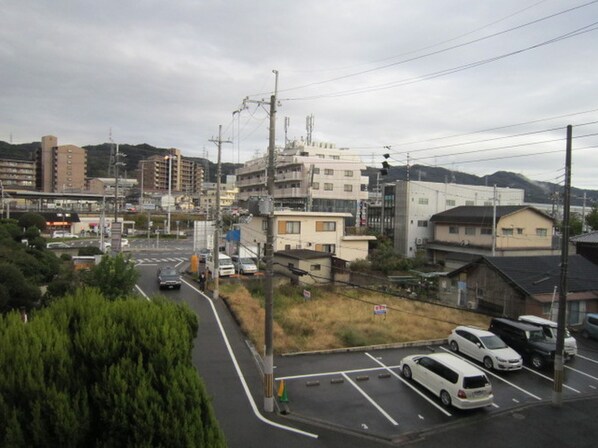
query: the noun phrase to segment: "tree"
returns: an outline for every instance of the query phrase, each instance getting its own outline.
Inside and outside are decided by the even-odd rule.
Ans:
[[[582,233],[583,229],[582,228],[582,221],[579,215],[575,214],[571,214],[570,218],[569,229],[569,235],[572,236],[578,235]],[[562,224],[561,227],[562,229]]]
[[[83,282],[89,286],[98,288],[106,298],[113,300],[130,294],[134,287],[139,275],[129,257],[126,257],[121,253],[114,257],[108,256],[103,256],[99,264],[83,275]]]
[[[0,300],[5,302],[5,309],[21,309],[19,308],[31,309],[37,306],[41,298],[41,292],[39,288],[29,282],[20,270],[14,265],[3,262],[0,263],[0,284],[5,292],[0,293],[2,297],[6,292],[9,298]]]
[[[585,217],[586,224],[593,230],[598,230],[598,205],[594,205],[591,212]]]
[[[46,220],[41,214],[32,212],[29,212],[22,214],[18,221],[18,225],[22,228],[36,227],[39,231],[43,231],[46,227]]]

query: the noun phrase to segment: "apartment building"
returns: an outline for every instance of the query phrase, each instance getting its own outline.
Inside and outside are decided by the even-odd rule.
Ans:
[[[173,148],[169,151],[169,155],[156,155],[140,161],[138,167],[138,184],[143,186],[144,192],[167,192],[169,189],[169,181],[171,192],[183,192],[189,194],[199,194],[203,181],[204,170],[201,163],[189,159],[182,156],[180,150]]]
[[[87,158],[86,150],[74,145],[58,145],[57,137],[49,135],[42,137],[41,146],[36,155],[37,176],[36,181],[37,189],[44,192],[81,192],[86,190]]]
[[[216,209],[216,203],[217,183],[212,183],[204,182],[199,200],[199,206],[201,210],[208,211]],[[224,209],[232,207],[236,203],[236,199],[238,192],[238,190],[234,182],[227,182],[225,183],[221,183],[220,190],[220,208]]]
[[[336,257],[349,262],[359,259],[367,258],[369,241],[377,239],[372,235],[348,235],[346,231],[345,222],[353,217],[350,213],[314,212],[282,211],[274,211],[274,252],[304,249],[332,254]],[[241,235],[240,240],[241,245],[247,247],[263,246],[266,242],[267,218],[263,216],[254,216],[249,223],[240,224]]]
[[[368,228],[375,230],[391,238],[394,242],[394,246],[397,253],[405,257],[414,257],[418,250],[423,250],[425,246],[433,237],[433,230],[429,220],[433,215],[461,205],[474,206],[493,206],[495,191],[493,187],[418,181],[400,181],[383,185],[382,190],[382,200],[380,204],[369,204],[367,212],[367,222]],[[496,205],[522,205],[524,200],[524,190],[509,188],[496,188]]]
[[[5,159],[0,159],[0,183],[4,188],[22,190],[35,190],[36,186],[36,162],[29,160]]]
[[[296,210],[319,212],[336,212],[351,213],[350,224],[354,225],[360,203],[367,200],[367,192],[368,178],[361,173],[366,167],[357,154],[349,149],[339,149],[330,143],[318,143],[308,144],[303,141],[292,141],[281,151],[276,154],[274,199],[275,207]],[[239,203],[243,206],[251,197],[267,196],[267,157],[261,157],[250,161],[236,171]]]

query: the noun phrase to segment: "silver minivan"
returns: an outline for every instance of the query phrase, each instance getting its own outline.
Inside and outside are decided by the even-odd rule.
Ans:
[[[557,323],[534,315],[521,315],[518,320],[527,323],[541,327],[546,338],[556,343],[557,333]],[[571,358],[577,355],[577,343],[574,337],[570,334],[569,330],[565,328],[564,350],[567,358]]]

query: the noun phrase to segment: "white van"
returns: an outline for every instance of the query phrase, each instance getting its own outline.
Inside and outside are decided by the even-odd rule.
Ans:
[[[400,361],[400,370],[405,378],[414,380],[429,390],[435,395],[439,397],[444,406],[453,406],[460,409],[470,409],[488,406],[493,403],[492,387],[487,377],[481,370],[469,363],[449,353],[433,353],[407,356]]]
[[[518,320],[527,323],[541,327],[546,338],[556,343],[557,335],[557,323],[534,315],[525,315],[519,316]],[[570,333],[566,327],[565,332],[564,349],[566,357],[569,359],[577,355],[577,344],[575,339]]]
[[[235,268],[233,263],[231,259],[228,255],[221,253],[218,254],[219,273],[219,277],[229,276],[235,274]],[[207,259],[206,263],[206,267],[209,272],[212,273],[214,272],[214,259],[212,254],[210,253]]]

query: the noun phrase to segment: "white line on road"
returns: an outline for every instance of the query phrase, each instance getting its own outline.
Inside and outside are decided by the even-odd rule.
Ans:
[[[454,355],[473,365],[477,368],[496,378],[530,396],[540,401],[543,399],[522,388],[511,382],[499,376],[493,372],[486,369],[480,366],[473,364],[467,359],[462,356],[462,355],[452,352],[444,347],[440,347],[441,349]]]
[[[150,301],[149,297],[145,294],[145,292],[141,289],[139,285],[136,284],[135,286],[137,290],[141,293],[146,300]]]
[[[394,368],[398,368],[398,366],[392,368],[386,365],[368,353],[366,351],[365,355],[371,358],[372,360],[380,365],[391,374],[401,381],[401,382],[409,387],[427,401],[446,415],[450,417],[453,415],[447,411],[429,398],[429,397],[425,395],[399,375],[391,369]]]
[[[564,366],[565,368],[573,371],[580,374],[588,377],[597,381],[598,381],[598,377],[596,377],[581,371],[577,369],[575,369],[569,366]]]
[[[384,416],[394,425],[398,427],[399,423],[395,421],[395,420],[362,389],[347,375],[343,372],[342,375],[361,395],[365,398]]]
[[[324,376],[341,375],[344,373],[350,374],[355,373],[371,372],[376,371],[385,370],[388,368],[397,368],[400,366],[391,366],[387,367],[382,367],[368,368],[338,371],[321,372],[306,374],[296,375],[292,376],[278,377],[274,378],[277,380],[289,380],[306,378]]]
[[[576,357],[579,358],[598,364],[598,360],[593,359],[583,356],[579,354],[577,354]]]
[[[226,346],[238,376],[252,409],[258,419],[265,423],[278,428],[316,439],[319,437],[318,435],[274,422],[264,417],[259,411],[250,391],[246,381],[235,356],[217,311],[211,298],[210,298],[185,280],[181,281],[194,290],[210,304],[212,310]]]
[[[524,366],[523,368],[528,371],[546,379],[552,382],[554,382],[554,379],[549,377],[534,370]],[[580,391],[573,388],[565,384],[563,384],[563,387],[567,388],[577,393],[581,393]]]

